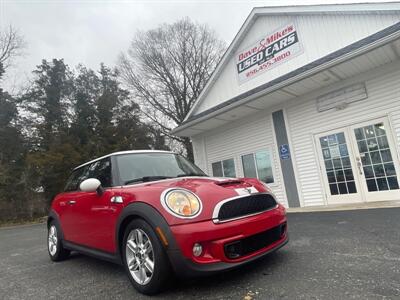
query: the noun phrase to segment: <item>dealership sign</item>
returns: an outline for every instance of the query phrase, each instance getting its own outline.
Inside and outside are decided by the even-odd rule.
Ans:
[[[300,44],[297,32],[294,23],[291,23],[271,33],[264,36],[248,47],[237,53],[236,58],[236,64],[239,82],[242,83],[257,76],[274,67],[289,60],[302,52],[302,48]]]

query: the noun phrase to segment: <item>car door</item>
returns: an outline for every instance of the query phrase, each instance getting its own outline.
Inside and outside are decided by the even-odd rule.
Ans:
[[[121,204],[111,202],[112,197],[116,195],[116,190],[118,189],[113,188],[112,171],[111,158],[109,157],[95,162],[90,165],[87,174],[87,178],[97,178],[101,183],[103,191],[100,195],[98,192],[85,193],[81,203],[79,203],[82,215],[81,226],[82,244],[88,247],[108,252],[115,252],[115,241],[114,237],[115,233],[115,225],[117,217],[121,207]]]
[[[64,235],[64,239],[71,242],[78,243],[80,242],[80,236],[81,238],[80,230],[82,226],[83,217],[81,213],[82,207],[81,203],[84,196],[84,192],[80,191],[79,188],[80,183],[88,177],[86,177],[88,166],[86,166],[81,168],[74,170],[71,175],[67,182],[66,186],[59,202],[60,204],[60,209],[59,214],[61,225]]]

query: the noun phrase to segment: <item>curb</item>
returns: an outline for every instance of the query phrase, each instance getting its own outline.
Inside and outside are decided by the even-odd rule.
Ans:
[[[400,200],[396,201],[382,201],[378,202],[360,203],[349,204],[335,205],[315,206],[295,208],[286,208],[287,213],[294,213],[317,212],[341,211],[358,210],[372,209],[391,208],[400,208]]]

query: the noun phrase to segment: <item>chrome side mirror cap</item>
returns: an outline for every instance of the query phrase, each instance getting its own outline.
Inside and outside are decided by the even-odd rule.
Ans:
[[[101,183],[98,179],[94,178],[88,178],[80,183],[80,190],[86,192],[92,192],[99,191],[97,190],[101,187]]]

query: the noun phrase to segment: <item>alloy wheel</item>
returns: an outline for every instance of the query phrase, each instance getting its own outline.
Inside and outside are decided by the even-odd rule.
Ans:
[[[142,230],[137,228],[131,231],[128,236],[126,243],[126,260],[128,268],[133,278],[138,284],[142,285],[146,285],[151,279],[153,275],[154,271],[154,261],[155,263],[153,248],[152,244],[147,234]]]
[[[48,243],[48,247],[50,254],[50,255],[54,256],[56,254],[57,250],[57,230],[55,226],[53,225],[49,228]]]

